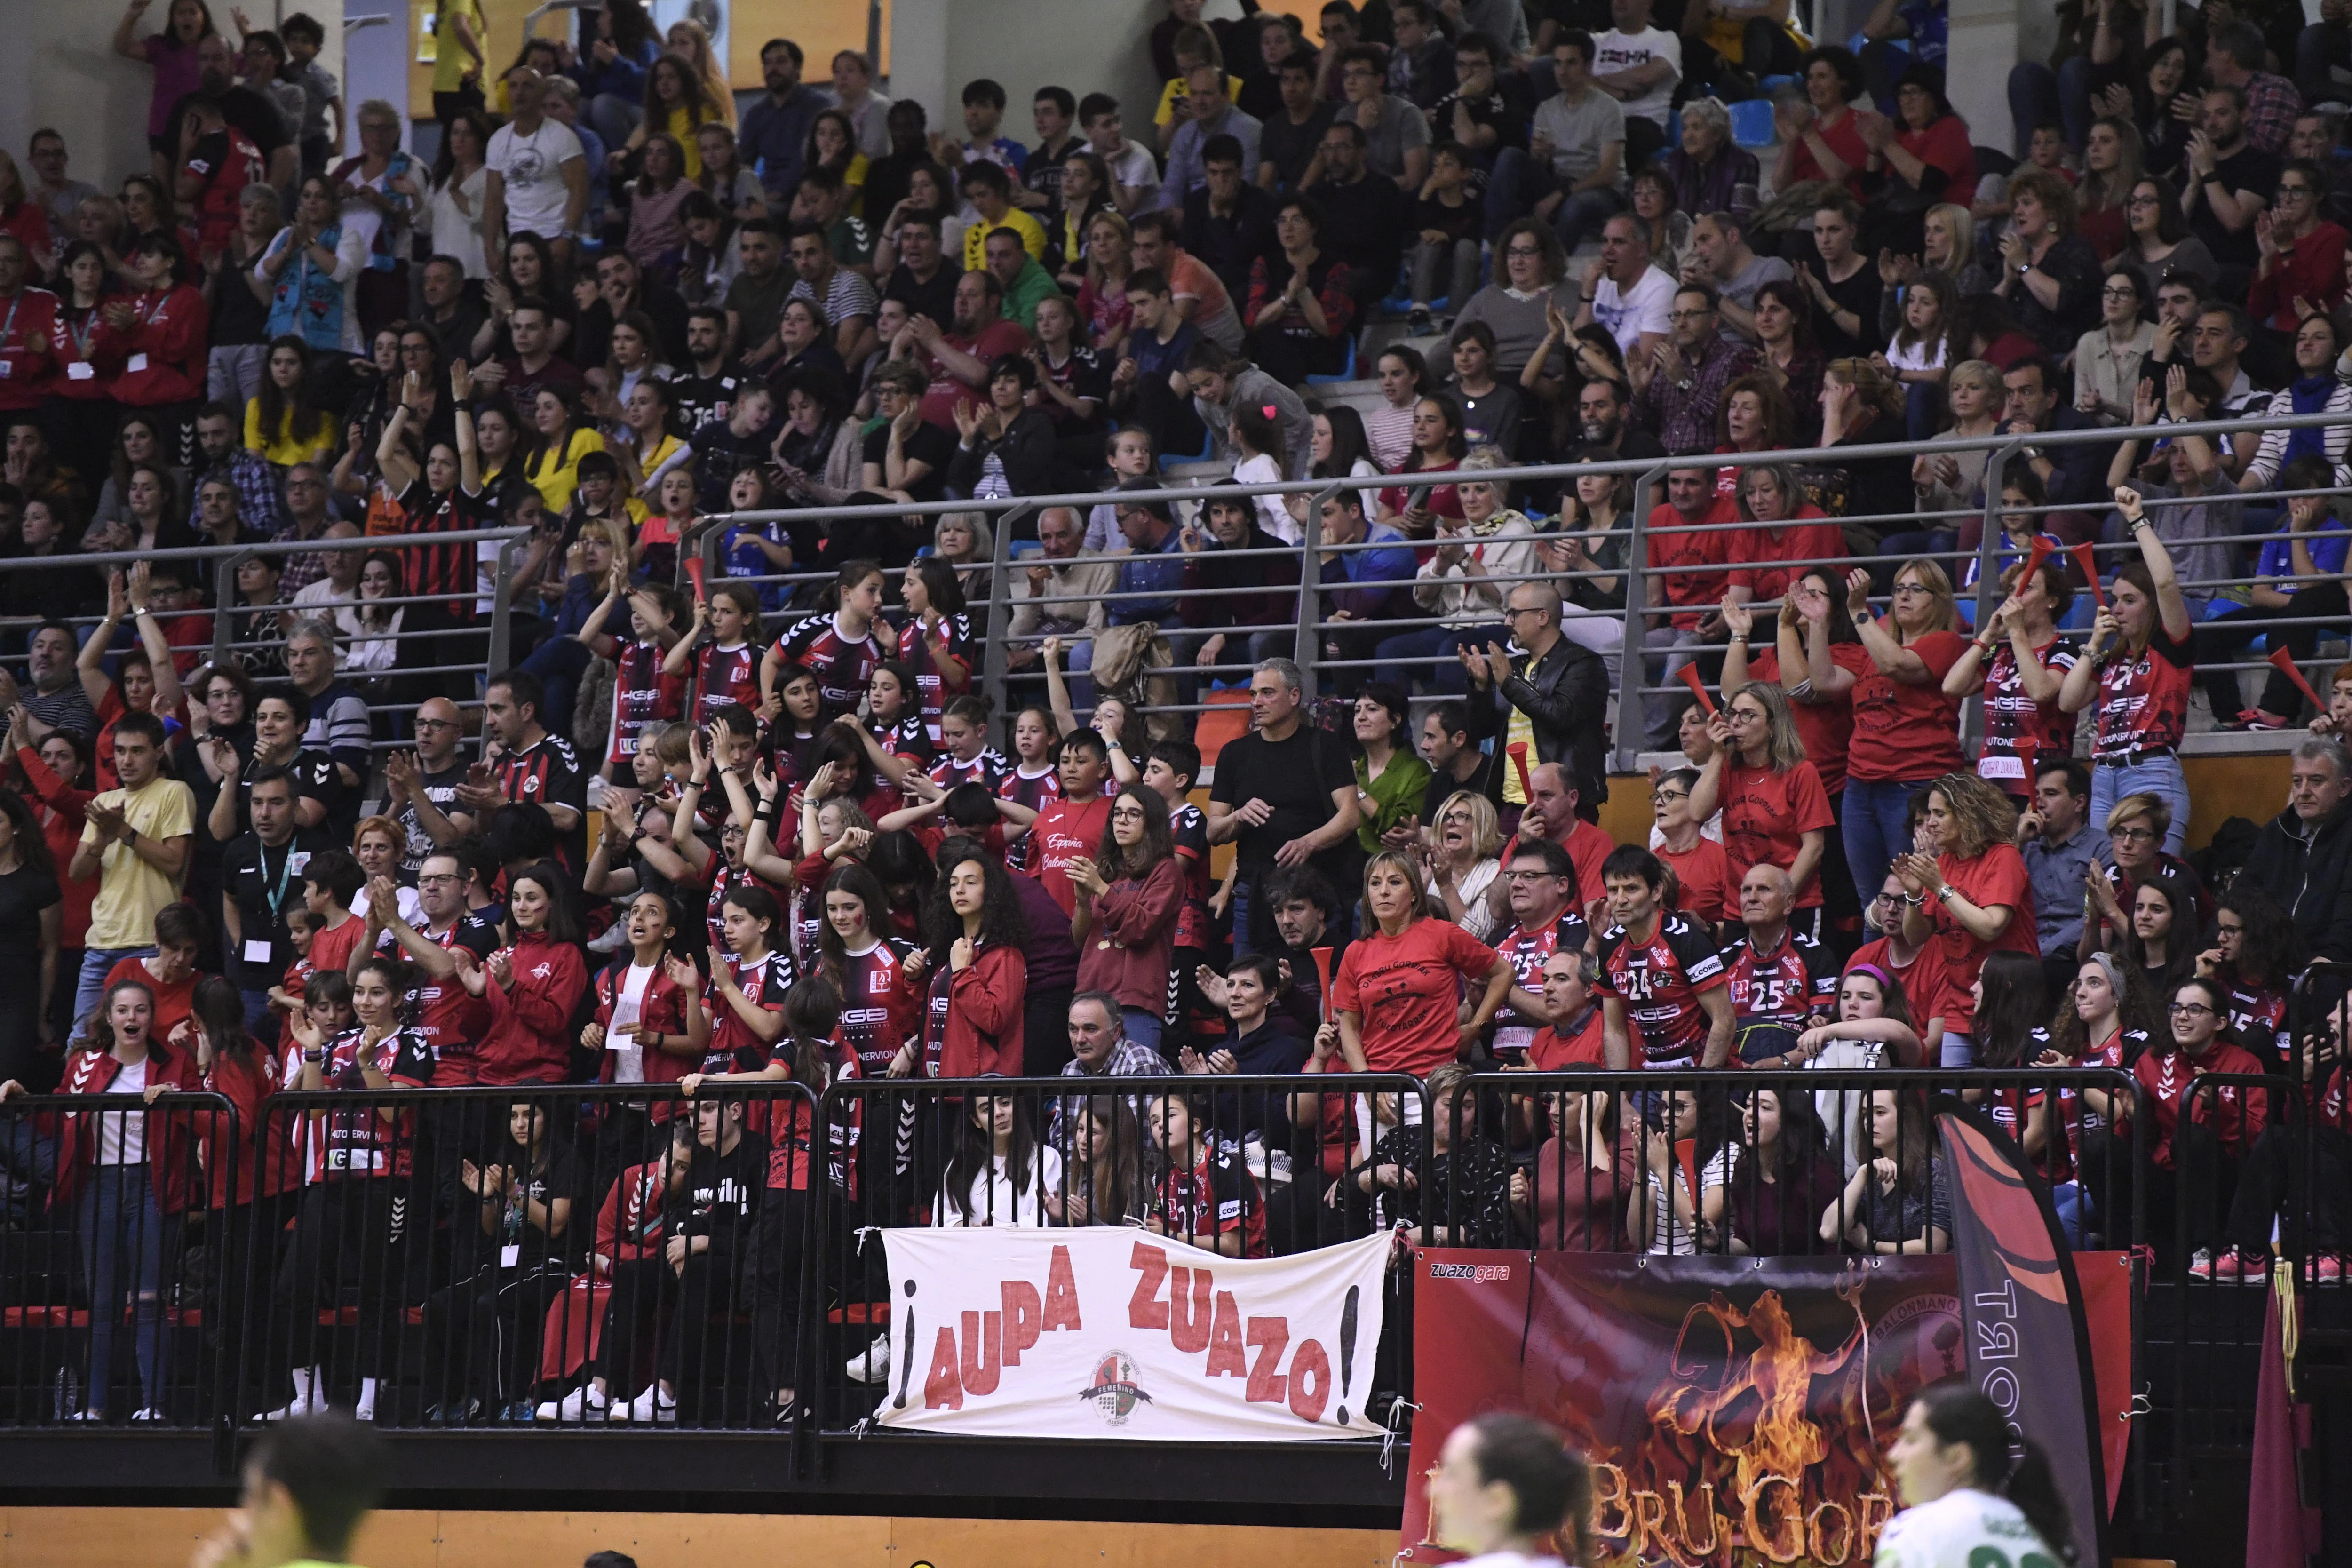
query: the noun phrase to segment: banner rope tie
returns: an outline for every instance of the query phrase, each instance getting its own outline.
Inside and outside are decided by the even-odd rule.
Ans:
[[[1402,1433],[1401,1413],[1406,1411],[1419,1412],[1421,1405],[1400,1397],[1393,1401],[1383,1423],[1384,1429],[1381,1450],[1380,1460],[1384,1479],[1391,1478],[1394,1449]]]

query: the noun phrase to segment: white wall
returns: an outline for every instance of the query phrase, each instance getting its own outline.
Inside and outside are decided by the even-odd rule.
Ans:
[[[926,106],[933,129],[961,134],[961,91],[963,83],[980,76],[996,79],[1008,93],[1003,133],[1028,145],[1036,140],[1029,110],[1037,88],[1062,85],[1078,98],[1098,89],[1118,98],[1129,138],[1150,142],[1151,115],[1162,86],[1151,69],[1148,44],[1150,28],[1168,13],[1161,0],[893,0],[890,17],[892,97],[912,96]],[[1240,16],[1236,0],[1211,0],[1209,16]],[[1304,2],[1292,9],[1311,11]]]
[[[142,66],[112,54],[111,33],[122,12],[117,4],[77,5],[66,0],[0,0],[0,32],[9,46],[0,49],[0,144],[22,160],[33,130],[50,125],[65,135],[69,152],[71,176],[112,191],[123,177],[149,168],[145,134],[153,76]],[[247,0],[246,8],[257,25],[274,26],[275,16],[302,9],[321,21],[328,37],[322,58],[330,70],[341,71],[341,0]],[[157,26],[162,7],[151,6],[142,30]],[[215,16],[226,26],[227,5],[215,3]]]

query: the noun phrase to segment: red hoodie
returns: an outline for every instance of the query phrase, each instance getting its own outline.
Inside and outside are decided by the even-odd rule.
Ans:
[[[32,748],[19,747],[16,757],[29,787],[44,807],[43,834],[56,867],[68,868],[84,829],[84,810],[95,793],[76,788],[58,778]],[[97,878],[78,880],[59,876],[64,899],[61,920],[60,946],[68,949],[84,946],[91,918],[91,909],[100,883]]]
[[[0,411],[18,412],[37,408],[57,380],[59,360],[54,350],[58,300],[50,291],[27,285],[0,305]],[[43,352],[37,355],[27,352],[37,346]]]
[[[675,1037],[687,1035],[686,1006],[688,994],[659,966],[656,967],[641,1000],[639,1022],[642,1029]],[[599,1072],[599,1082],[614,1083],[619,1058],[609,1037],[612,1017],[635,954],[625,952],[614,963],[599,971],[593,979],[597,1003],[593,1021],[607,1032],[606,1047]],[[701,1056],[683,1056],[657,1047],[641,1048],[645,1081],[649,1085],[669,1085],[698,1068]],[[650,1106],[651,1120],[667,1122],[675,1112],[676,1103],[664,1100]]]
[[[184,1213],[193,1198],[201,1199],[189,1156],[189,1115],[174,1113],[166,1100],[144,1113],[145,1155],[159,1207],[166,1214]],[[57,1174],[51,1200],[53,1207],[72,1204],[89,1168],[97,1162],[103,1121],[137,1102],[126,1094],[101,1115],[72,1111],[50,1113],[50,1130],[58,1140]],[[59,1094],[103,1096],[125,1067],[109,1050],[73,1052]],[[182,1092],[199,1089],[192,1052],[173,1050],[161,1041],[149,1042],[147,1086],[166,1084]]]
[[[202,399],[206,391],[207,310],[199,289],[185,283],[141,294],[128,300],[135,318],[128,331],[119,331],[101,321],[92,347],[92,358],[121,356],[124,366],[109,386],[110,395],[125,406],[152,407]]]
[[[1026,960],[1022,951],[1006,945],[980,948],[970,966],[959,972],[942,963],[932,976],[925,1029],[926,1072],[933,1078],[963,1079],[995,1074],[1016,1077],[1022,1072],[1026,995]]]
[[[568,1069],[572,1047],[571,1021],[589,980],[578,946],[530,931],[508,949],[512,985],[503,988],[492,974],[485,992],[491,1009],[491,1023],[477,1051],[478,1082],[487,1086],[562,1081]]]
[[[228,1118],[200,1119],[199,1131],[205,1133],[201,1152],[207,1175],[212,1207],[222,1208],[251,1202],[257,1195],[274,1196],[299,1184],[300,1175],[289,1139],[283,1134],[290,1119],[277,1118],[277,1136],[268,1136],[263,1153],[257,1155],[254,1148],[268,1116],[267,1101],[278,1091],[277,1056],[266,1047],[257,1047],[250,1068],[218,1055],[201,1080],[204,1089],[226,1097],[236,1110],[233,1126]],[[235,1191],[230,1190],[231,1154],[226,1145],[236,1142],[234,1160]],[[204,1127],[202,1121],[217,1120],[218,1128]]]

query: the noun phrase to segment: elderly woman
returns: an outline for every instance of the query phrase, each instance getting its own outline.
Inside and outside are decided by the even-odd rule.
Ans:
[[[993,539],[986,512],[947,512],[939,517],[934,534],[933,553],[955,567],[969,606],[983,616],[992,593]]]
[[[1885,245],[1895,250],[1910,250],[1913,226],[1929,205],[1951,196],[1972,197],[1976,181],[1975,159],[1966,122],[1955,112],[1945,91],[1945,74],[1935,66],[1919,62],[1903,72],[1895,92],[1895,120],[1869,116],[1862,120],[1861,135],[1871,154],[1866,167],[1886,177],[1868,204]]]
[[[1680,146],[1664,153],[1656,163],[1671,183],[1676,210],[1693,215],[1731,211],[1744,219],[1757,205],[1760,169],[1756,156],[1734,144],[1727,108],[1717,99],[1706,98],[1690,100],[1683,106]]]
[[[2098,320],[2099,256],[2078,234],[2074,190],[2061,174],[2037,167],[2019,171],[2009,182],[2011,226],[1999,245],[2004,267],[1994,292],[2010,302],[2019,329],[2053,357],[2064,355]]]

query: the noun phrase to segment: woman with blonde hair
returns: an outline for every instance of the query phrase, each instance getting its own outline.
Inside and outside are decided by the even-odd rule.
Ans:
[[[684,59],[703,84],[705,93],[718,111],[719,120],[730,126],[737,124],[737,113],[730,83],[717,59],[709,33],[700,22],[688,16],[670,25],[664,38],[669,52]]]
[[[1349,1070],[1425,1073],[1454,1061],[1467,1043],[1480,1036],[1503,1003],[1516,974],[1509,961],[1453,921],[1432,918],[1421,866],[1402,850],[1384,849],[1370,857],[1363,875],[1360,937],[1348,948],[1331,984],[1330,1006]],[[1464,980],[1473,985],[1470,1016],[1460,1016]]]
[[[1444,906],[1448,918],[1482,942],[1491,939],[1496,921],[1489,910],[1486,894],[1500,870],[1499,853],[1503,840],[1496,807],[1483,794],[1459,789],[1444,798],[1430,824],[1428,896]]]
[[[1991,953],[2011,951],[2038,963],[2039,943],[2027,868],[2014,843],[2018,815],[2016,805],[1998,786],[1971,772],[1957,770],[1933,781],[1927,788],[1923,829],[1936,851],[1912,850],[1895,858],[1892,870],[1906,889],[1902,932],[1907,942],[1933,942],[1940,963],[1940,990],[1923,1013],[1942,1017],[1941,1066],[1966,1067],[1974,1061],[1973,1024],[1979,975]]]
[[[1106,210],[1096,213],[1087,228],[1083,279],[1076,300],[1077,310],[1097,356],[1113,362],[1130,327],[1126,282],[1131,272],[1131,228],[1126,218],[1115,211]]]
[[[2122,252],[2132,240],[2126,204],[2145,172],[2144,143],[2137,126],[2126,118],[2111,117],[2096,120],[2087,135],[2082,177],[2074,192],[2078,205],[2078,230],[2104,264]]]
[[[971,511],[942,513],[936,522],[932,552],[953,566],[963,587],[967,605],[984,616],[990,599],[992,576],[993,535],[986,512]]]
[[[1847,579],[1849,609],[1872,664],[1853,683],[1854,731],[1849,742],[1843,828],[1847,862],[1862,904],[1874,897],[1895,856],[1911,847],[1905,818],[1913,793],[1927,781],[1964,768],[1958,736],[1959,700],[1945,694],[1942,682],[1969,647],[1958,630],[1954,590],[1942,568],[1930,560],[1910,560],[1896,569],[1889,613],[1884,620],[1870,616],[1871,574],[1858,568]],[[1813,679],[1826,681],[1830,670],[1815,669]]]
[[[1933,534],[1955,532],[1958,524],[1957,514],[1973,510],[1972,497],[1981,483],[1990,448],[1923,455],[1914,459],[1911,473],[1925,533],[1914,536],[1923,542]],[[1936,439],[1948,440],[1990,437],[1998,429],[2006,395],[2000,368],[1984,360],[1969,359],[1953,365],[1946,377],[1946,396],[1952,422]],[[1953,339],[1950,351],[1959,353],[1964,345]]]

